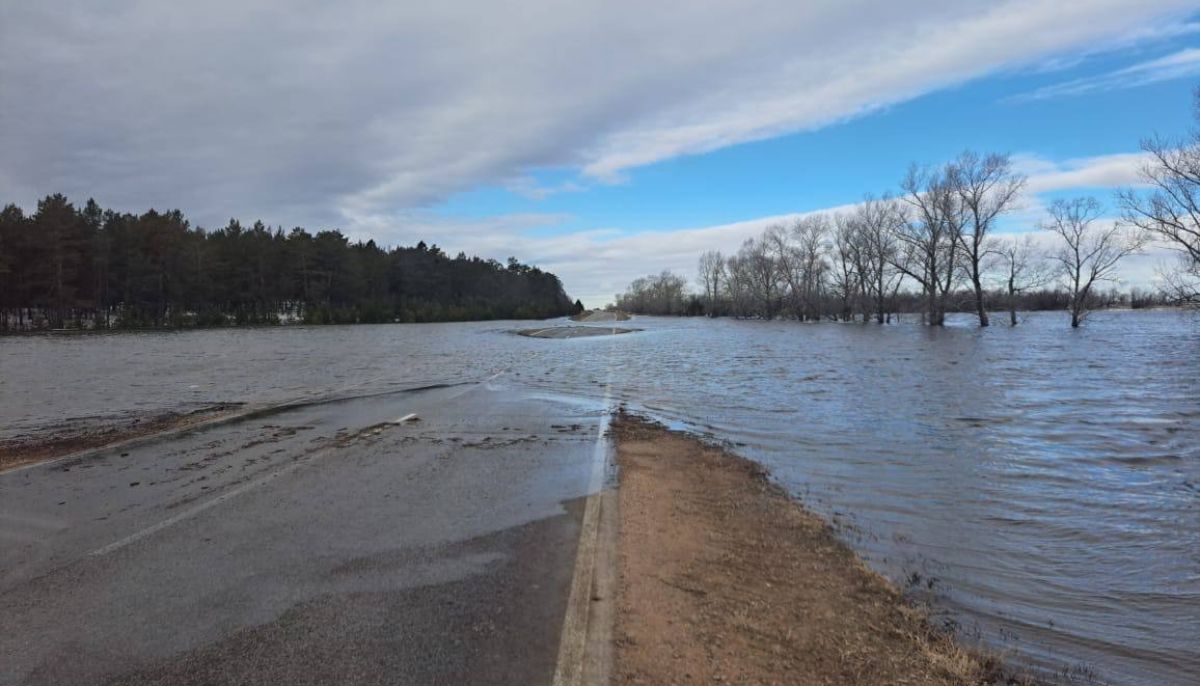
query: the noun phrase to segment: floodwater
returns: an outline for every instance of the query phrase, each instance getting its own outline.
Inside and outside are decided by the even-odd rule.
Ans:
[[[1181,312],[1100,312],[1081,330],[1071,330],[1060,312],[1030,315],[1022,326],[977,330],[965,316],[939,330],[907,322],[890,326],[635,318],[636,334],[549,341],[512,335],[520,323],[299,327],[0,339],[0,440],[42,432],[85,418],[96,420],[231,401],[265,405],[302,399],[357,396],[434,384],[481,380],[493,376],[535,391],[631,405],[671,423],[732,443],[739,452],[767,464],[775,478],[812,508],[838,522],[844,538],[877,568],[936,606],[938,619],[1036,669],[1068,673],[1075,683],[1194,684],[1200,681],[1200,315]]]

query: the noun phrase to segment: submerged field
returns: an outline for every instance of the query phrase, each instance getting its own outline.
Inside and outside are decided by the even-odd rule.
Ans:
[[[676,425],[723,440],[767,466],[775,479],[811,508],[840,524],[840,535],[880,571],[939,608],[935,620],[1039,667],[1120,684],[1186,684],[1200,669],[1193,628],[1200,611],[1200,519],[1200,319],[1184,312],[1100,312],[1083,330],[1070,331],[1060,313],[1031,316],[1022,327],[975,330],[966,319],[941,331],[906,322],[890,327],[636,318],[634,335],[543,342],[511,335],[514,323],[272,328],[72,337],[44,336],[5,340],[0,358],[0,441],[35,441],[72,422],[122,421],[221,403],[263,405],[329,396],[359,397],[393,389],[482,380],[497,373],[537,393],[626,403]]]

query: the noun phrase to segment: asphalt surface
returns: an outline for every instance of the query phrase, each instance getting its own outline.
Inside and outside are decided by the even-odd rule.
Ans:
[[[638,331],[638,329],[624,328],[612,326],[556,326],[544,328],[520,330],[516,333],[527,337],[563,339],[570,338],[579,338],[625,334]]]
[[[605,408],[507,388],[502,377],[488,383],[431,388],[288,408],[158,441],[0,474],[0,684],[540,684],[553,679],[584,504]],[[390,423],[413,412],[420,421]]]
[[[631,318],[628,313],[602,310],[592,310],[581,315],[573,316],[572,320],[580,322],[603,322],[626,321]]]

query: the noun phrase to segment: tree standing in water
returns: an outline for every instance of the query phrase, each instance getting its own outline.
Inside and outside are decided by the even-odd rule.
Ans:
[[[948,176],[958,196],[957,209],[965,215],[961,224],[963,228],[957,235],[964,269],[973,289],[974,303],[980,326],[987,327],[989,323],[985,300],[984,280],[988,259],[994,245],[989,236],[996,219],[1013,208],[1025,183],[1025,177],[1012,171],[1009,155],[993,154],[983,156],[971,151],[963,152],[948,168]]]
[[[904,216],[897,203],[891,196],[886,195],[881,198],[867,196],[856,209],[853,216],[857,229],[859,267],[866,295],[870,298],[877,323],[882,324],[890,320],[889,301],[894,300],[904,274],[893,266],[900,251],[896,234],[904,221]],[[864,322],[867,315],[864,311]]]
[[[719,251],[706,251],[699,258],[698,267],[699,279],[704,292],[706,314],[711,317],[719,314],[717,302],[724,287],[725,265],[725,259]]]
[[[1068,200],[1058,199],[1050,206],[1050,218],[1042,227],[1060,237],[1060,244],[1050,257],[1056,264],[1058,273],[1069,293],[1069,307],[1072,328],[1079,327],[1088,313],[1096,282],[1115,280],[1115,268],[1120,260],[1141,250],[1146,241],[1144,233],[1139,230],[1128,231],[1117,222],[1106,228],[1093,228],[1101,212],[1101,205],[1095,198],[1084,196]]]
[[[1014,237],[1000,240],[995,243],[993,264],[996,272],[1001,278],[1003,290],[1006,294],[1011,326],[1016,326],[1019,322],[1017,315],[1017,305],[1020,295],[1027,290],[1043,286],[1050,278],[1046,263],[1042,257],[1032,237],[1027,234],[1020,237]]]
[[[1151,191],[1143,194],[1127,188],[1118,194],[1118,200],[1124,212],[1124,221],[1152,235],[1169,248],[1179,252],[1179,268],[1162,275],[1177,302],[1200,306],[1200,130],[1194,130],[1186,140],[1174,141],[1158,138],[1143,140],[1142,147],[1150,159],[1141,171],[1141,177]],[[1200,120],[1200,90],[1196,91],[1195,117]]]
[[[963,230],[964,215],[961,211],[961,199],[957,193],[950,164],[942,169],[929,169],[912,165],[901,184],[903,192],[902,199],[906,205],[903,220],[898,222],[897,239],[901,246],[894,263],[895,268],[919,284],[926,303],[925,313],[927,325],[944,326],[948,299],[958,286],[961,270],[956,260],[959,255],[959,244]]]

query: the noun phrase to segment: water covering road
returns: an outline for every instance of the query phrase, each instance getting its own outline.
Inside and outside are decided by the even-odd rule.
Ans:
[[[1042,669],[1070,670],[1116,684],[1193,684],[1200,672],[1200,322],[1188,313],[1101,312],[1082,330],[1070,331],[1060,314],[1031,315],[1021,327],[975,330],[964,317],[942,331],[905,323],[890,327],[636,318],[634,334],[596,339],[542,340],[511,335],[528,324],[493,323],[258,329],[80,337],[38,337],[0,340],[0,440],[83,419],[235,401],[267,406],[300,398],[355,398],[422,385],[481,381],[501,370],[510,391],[536,398],[575,398],[596,409],[610,381],[612,396],[678,425],[735,443],[739,451],[768,465],[775,477],[813,508],[841,523],[844,536],[876,567],[935,602],[946,622]]]
[[[608,409],[516,390],[498,379],[285,408],[174,437],[0,474],[0,684],[392,684],[396,683],[549,684],[555,672],[584,499],[592,487],[595,447]],[[415,412],[420,421],[393,422]]]

